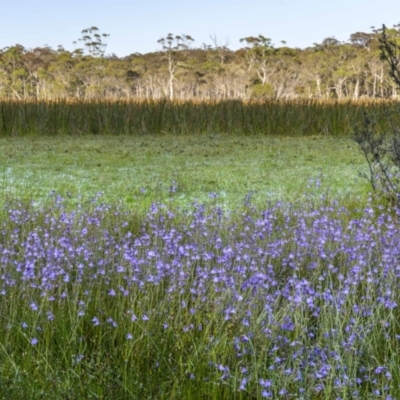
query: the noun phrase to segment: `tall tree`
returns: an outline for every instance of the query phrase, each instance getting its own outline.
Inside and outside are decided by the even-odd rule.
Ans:
[[[168,64],[169,80],[168,84],[169,90],[169,99],[172,100],[174,99],[174,81],[178,66],[179,67],[185,66],[184,62],[190,48],[190,44],[195,40],[189,35],[174,35],[170,32],[166,37],[158,40],[158,43],[162,46],[162,50],[164,54],[163,59],[167,60]]]
[[[221,67],[224,64],[229,53],[231,53],[231,49],[230,51],[229,46],[230,43],[228,39],[225,40],[224,44],[221,43],[217,37],[216,34],[210,35],[210,37],[212,41],[214,46],[214,49],[218,56],[220,63]]]
[[[82,37],[77,40],[84,44],[84,50],[85,48],[90,56],[97,57],[104,57],[107,44],[106,40],[110,35],[105,33],[101,34],[99,33],[99,29],[94,26],[89,28],[88,28],[81,31]],[[74,41],[73,43],[75,44],[78,42]]]
[[[26,49],[21,45],[18,44],[13,46],[3,49],[1,56],[0,67],[4,74],[6,78],[8,85],[8,91],[11,91],[12,95],[12,98],[20,100],[27,97],[26,89],[26,85],[28,74],[25,68],[23,60],[23,56],[26,51]]]
[[[275,50],[271,43],[271,39],[267,38],[260,34],[258,37],[251,36],[240,39],[240,42],[245,42],[247,46],[246,57],[248,65],[248,71],[254,68],[261,83],[261,85],[265,85],[268,81],[269,77],[276,71],[277,67],[272,62],[272,56]]]

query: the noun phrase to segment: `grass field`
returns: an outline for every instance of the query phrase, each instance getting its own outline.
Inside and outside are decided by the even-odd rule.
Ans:
[[[384,202],[370,200],[368,182],[357,176],[367,168],[351,136],[339,132],[366,105],[352,106],[353,117],[346,118],[345,107],[334,103],[330,109],[311,104],[268,104],[275,114],[281,131],[274,135],[239,130],[255,116],[259,129],[267,119],[259,105],[246,110],[240,102],[216,105],[213,129],[220,125],[222,132],[201,130],[213,110],[210,104],[143,104],[139,110],[145,122],[140,131],[129,131],[128,125],[115,135],[120,115],[132,115],[129,106],[105,104],[62,108],[61,104],[2,104],[0,118],[0,399],[187,399],[200,400],[311,399],[400,399],[400,260],[400,210],[386,207]],[[285,126],[296,126],[296,108],[300,125],[313,116],[315,134],[299,135],[303,127],[290,135],[283,134]],[[230,134],[226,131],[235,120],[240,126]],[[161,128],[166,110],[169,133]],[[196,134],[188,135],[187,128],[197,124]],[[326,122],[336,133],[321,130]],[[201,109],[204,114],[195,121],[191,118]],[[160,131],[149,133],[151,123]],[[82,117],[89,112],[88,122]]]
[[[323,136],[313,137],[275,137],[212,135],[188,136],[176,135],[148,136],[25,137],[0,139],[0,192],[3,198],[21,198],[44,202],[52,190],[66,198],[71,196],[76,200],[78,196],[88,199],[102,191],[104,201],[111,203],[121,202],[131,208],[146,210],[153,201],[170,202],[177,204],[188,204],[194,201],[208,202],[210,193],[217,193],[219,203],[228,207],[236,207],[249,192],[253,192],[254,202],[265,205],[265,201],[281,199],[291,201],[305,193],[310,179],[320,178],[322,184],[320,193],[330,191],[330,196],[352,203],[366,197],[369,183],[358,177],[358,173],[367,169],[355,143],[348,137],[335,138]]]

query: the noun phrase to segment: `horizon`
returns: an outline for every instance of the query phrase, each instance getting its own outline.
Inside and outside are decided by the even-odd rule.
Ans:
[[[60,45],[70,52],[83,46],[72,44],[82,36],[81,31],[93,26],[98,27],[101,34],[105,33],[110,35],[107,39],[106,55],[115,55],[122,57],[135,53],[148,53],[160,51],[161,47],[157,41],[169,33],[191,35],[194,39],[192,47],[201,48],[203,44],[212,45],[211,35],[215,35],[221,45],[228,43],[231,50],[236,50],[244,46],[239,41],[242,37],[263,35],[271,39],[272,43],[278,47],[283,40],[289,48],[305,48],[321,42],[328,37],[333,37],[342,42],[348,41],[351,34],[357,32],[371,33],[373,25],[378,28],[384,24],[389,28],[400,21],[400,2],[393,0],[338,0],[321,3],[317,0],[296,1],[292,0],[272,0],[268,1],[248,0],[245,4],[238,0],[227,0],[195,2],[185,2],[178,0],[171,4],[160,0],[150,0],[141,4],[126,0],[100,1],[88,0],[80,1],[74,0],[64,3],[45,0],[37,0],[34,4],[28,0],[23,0],[6,4],[7,14],[3,18],[0,31],[0,49],[20,44],[27,49],[48,46],[55,50]]]

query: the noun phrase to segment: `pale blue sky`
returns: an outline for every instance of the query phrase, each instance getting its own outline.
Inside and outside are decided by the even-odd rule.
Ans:
[[[342,41],[348,40],[350,34],[359,31],[370,32],[372,25],[379,27],[384,23],[389,27],[400,22],[400,0],[204,0],[200,1],[178,0],[0,0],[0,48],[18,43],[28,48],[46,45],[56,49],[59,44],[70,50],[74,49],[72,42],[80,37],[81,30],[94,25],[98,27],[102,33],[109,33],[107,53],[114,53],[123,56],[136,52],[144,53],[161,49],[156,41],[170,32],[176,34],[189,34],[195,39],[194,46],[199,47],[204,43],[211,44],[210,35],[215,34],[221,41],[230,40],[230,48],[235,49],[240,48],[239,38],[261,34],[270,38],[275,45],[279,45],[281,40],[285,40],[288,46],[303,48],[322,41],[326,37],[333,36]]]

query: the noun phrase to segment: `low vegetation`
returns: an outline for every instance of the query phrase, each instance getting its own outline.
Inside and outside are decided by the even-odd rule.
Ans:
[[[112,136],[96,135],[77,137],[68,136],[7,138],[0,139],[0,194],[4,200],[22,199],[45,205],[52,190],[65,197],[71,205],[93,198],[101,191],[103,201],[112,204],[120,204],[133,210],[145,213],[153,202],[161,202],[180,206],[190,204],[195,200],[205,203],[210,202],[209,193],[218,194],[218,204],[225,208],[234,209],[240,205],[247,194],[252,191],[254,203],[263,207],[268,200],[298,201],[303,195],[311,179],[320,179],[321,187],[313,191],[316,196],[326,195],[331,199],[337,199],[351,208],[367,201],[369,186],[368,181],[359,177],[359,173],[368,171],[355,142],[349,137],[311,136],[303,137],[225,135],[161,135]]]

